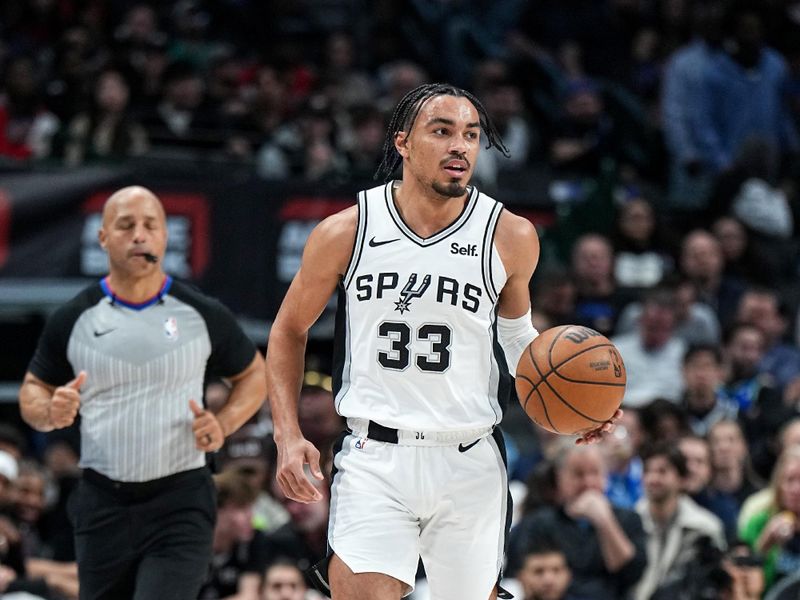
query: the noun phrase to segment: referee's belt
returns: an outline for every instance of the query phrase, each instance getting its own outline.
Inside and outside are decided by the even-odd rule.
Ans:
[[[358,437],[379,441],[392,444],[419,446],[443,446],[474,442],[491,434],[494,428],[493,426],[464,430],[445,431],[413,430],[403,430],[386,427],[370,420],[360,418],[348,417],[347,422],[347,428],[349,432]]]
[[[133,500],[140,500],[152,497],[166,490],[172,490],[194,480],[206,477],[207,467],[200,467],[143,482],[126,482],[114,480],[90,468],[83,469],[83,479],[95,486],[122,498]]]

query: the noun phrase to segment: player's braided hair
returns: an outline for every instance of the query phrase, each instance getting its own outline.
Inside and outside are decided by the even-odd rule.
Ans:
[[[473,94],[465,90],[446,83],[434,83],[422,85],[410,91],[400,100],[395,109],[387,129],[387,133],[383,148],[383,157],[374,177],[386,181],[390,178],[402,161],[401,157],[397,151],[394,144],[397,133],[401,131],[410,132],[421,108],[425,101],[435,96],[448,95],[467,98],[475,107],[479,115],[479,122],[487,137],[487,149],[495,146],[504,156],[509,157],[509,151],[504,144],[501,137],[482,104]]]

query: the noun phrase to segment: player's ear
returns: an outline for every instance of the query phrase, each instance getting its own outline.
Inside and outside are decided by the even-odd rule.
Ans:
[[[394,144],[397,151],[402,158],[407,158],[409,153],[408,150],[408,137],[407,133],[403,131],[400,131],[395,134],[394,140]]]
[[[102,227],[98,229],[98,240],[101,247],[105,250],[106,248],[106,243],[107,235],[105,230],[104,227]]]

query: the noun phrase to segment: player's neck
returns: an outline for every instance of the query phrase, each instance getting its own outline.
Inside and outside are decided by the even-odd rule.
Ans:
[[[161,270],[157,270],[152,273],[145,276],[135,276],[125,275],[115,271],[111,272],[107,279],[109,287],[112,289],[114,294],[120,298],[132,303],[142,303],[156,296],[160,291],[164,283],[166,275]]]
[[[427,238],[445,228],[456,220],[463,210],[468,194],[459,197],[447,198],[421,186],[414,180],[404,180],[393,185],[392,190],[395,205],[403,220],[416,234],[423,238]]]

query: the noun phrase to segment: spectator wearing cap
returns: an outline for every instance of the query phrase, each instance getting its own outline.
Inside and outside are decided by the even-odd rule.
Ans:
[[[236,472],[247,478],[250,483],[257,491],[257,497],[253,504],[253,524],[256,529],[265,533],[273,532],[288,522],[290,518],[289,514],[279,501],[270,492],[270,482],[274,477],[276,450],[271,434],[266,435],[258,431],[255,426],[246,426],[229,437],[218,455],[218,463],[222,470]]]
[[[701,538],[710,538],[716,547],[724,550],[725,542],[722,523],[716,516],[698,505],[683,492],[683,479],[688,475],[685,458],[678,448],[671,444],[664,443],[646,448],[643,452],[645,497],[637,504],[636,511],[640,515],[647,538],[648,565],[634,592],[635,600],[648,600],[661,588],[666,588],[683,580],[697,555]]]

